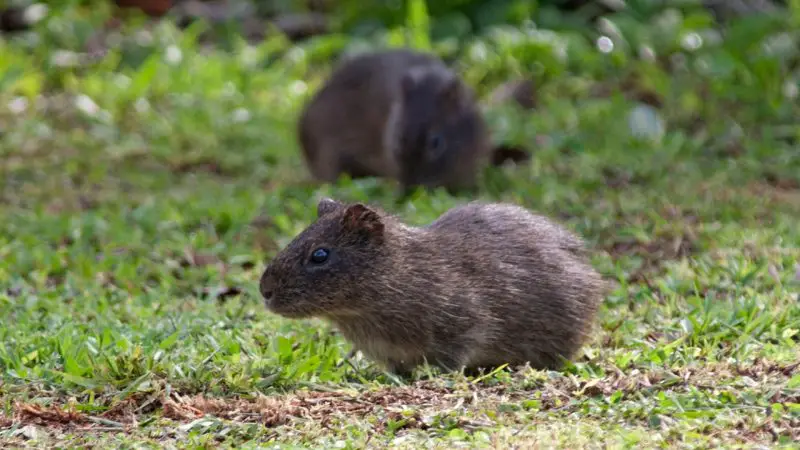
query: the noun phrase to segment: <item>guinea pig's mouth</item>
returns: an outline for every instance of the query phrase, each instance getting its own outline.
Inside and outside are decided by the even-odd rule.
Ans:
[[[265,304],[268,310],[273,313],[287,318],[298,319],[305,318],[313,316],[313,311],[295,303],[281,301],[281,297],[273,293],[270,297],[265,299]]]

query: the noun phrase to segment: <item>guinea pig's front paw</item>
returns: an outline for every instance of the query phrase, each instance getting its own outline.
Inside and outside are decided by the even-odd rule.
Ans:
[[[467,359],[465,352],[453,349],[449,350],[451,351],[438,353],[433,355],[429,362],[432,365],[438,367],[441,371],[446,373],[451,372],[459,372],[463,370],[467,364]]]
[[[406,380],[412,378],[413,374],[413,368],[407,367],[409,366],[402,361],[396,360],[388,360],[385,364],[387,371],[400,378]]]

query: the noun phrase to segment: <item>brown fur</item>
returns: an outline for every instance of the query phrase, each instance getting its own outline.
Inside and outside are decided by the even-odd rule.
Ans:
[[[472,202],[452,209],[425,227],[412,227],[376,208],[360,204],[344,204],[326,198],[318,204],[318,218],[275,257],[262,275],[260,289],[270,311],[289,318],[322,317],[332,321],[355,347],[393,371],[404,374],[425,361],[449,370],[530,363],[534,368],[557,368],[577,351],[590,331],[602,295],[603,281],[587,260],[582,240],[551,221],[515,205]],[[309,259],[315,248],[329,248],[329,258],[324,264],[314,264]]]
[[[298,121],[298,135],[306,163],[314,177],[324,182],[334,182],[343,172],[355,177],[376,176],[397,179],[406,189],[418,186],[436,187],[443,186],[452,190],[475,188],[479,169],[488,162],[491,146],[488,129],[475,101],[473,93],[451,69],[435,56],[406,49],[392,49],[350,57],[339,65],[324,85],[307,104]]]

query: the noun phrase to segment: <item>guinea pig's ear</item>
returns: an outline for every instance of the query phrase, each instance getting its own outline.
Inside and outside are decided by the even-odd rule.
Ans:
[[[361,203],[355,203],[347,208],[342,219],[342,225],[347,229],[354,232],[365,233],[373,238],[378,238],[382,237],[384,229],[384,225],[380,216],[376,211]]]
[[[469,90],[457,76],[453,76],[443,88],[440,95],[444,102],[454,108],[461,109],[464,105],[468,103],[469,95]]]
[[[340,207],[341,203],[337,201],[330,198],[325,197],[320,200],[317,206],[317,214],[319,218],[334,211]]]

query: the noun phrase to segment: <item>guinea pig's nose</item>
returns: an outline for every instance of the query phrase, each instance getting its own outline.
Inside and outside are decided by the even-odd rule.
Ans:
[[[259,288],[261,293],[265,300],[269,301],[273,296],[276,283],[274,277],[266,273],[264,273],[261,278]]]

